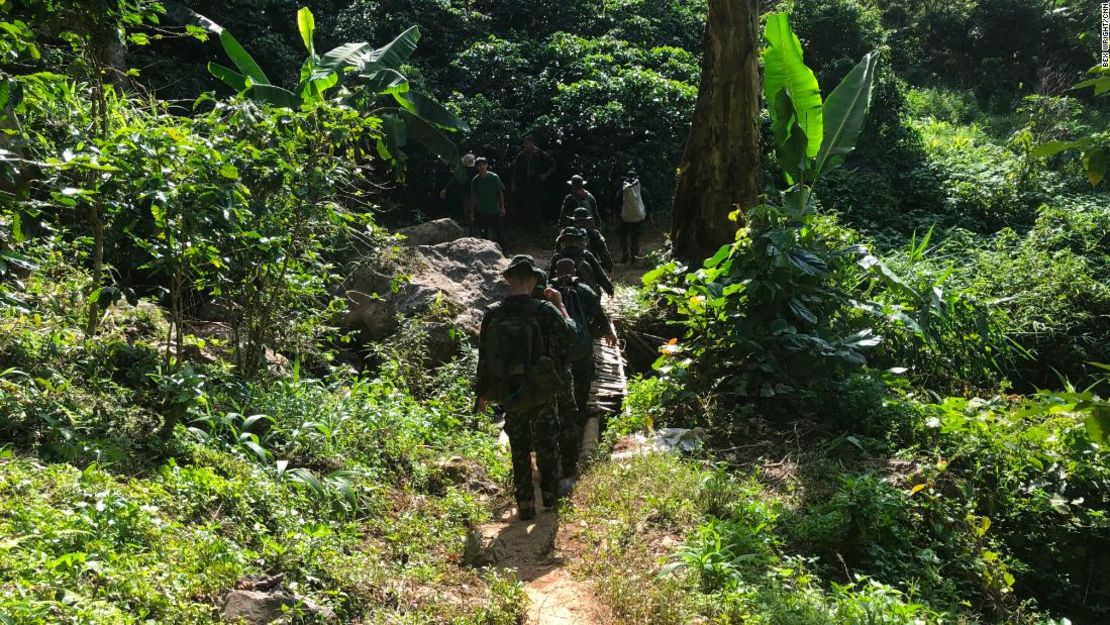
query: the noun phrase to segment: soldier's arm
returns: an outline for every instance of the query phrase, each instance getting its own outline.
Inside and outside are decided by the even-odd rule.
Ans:
[[[483,362],[486,356],[485,352],[488,312],[483,317],[480,327],[477,372],[475,383],[475,408],[480,409],[483,402],[483,397],[486,390],[485,386],[486,382],[482,374],[483,368]]]
[[[592,331],[591,336],[598,337],[604,337],[607,343],[611,346],[616,344],[616,331],[610,319],[601,306],[599,297],[594,293],[590,299]]]
[[[597,256],[598,260],[607,273],[612,274],[614,267],[613,260],[605,240],[601,233],[595,230],[593,235],[596,240],[599,254]]]
[[[605,272],[601,268],[600,264],[595,256],[591,252],[586,252],[586,258],[595,272],[598,283],[602,290],[606,293],[611,296],[614,294],[614,286]]]

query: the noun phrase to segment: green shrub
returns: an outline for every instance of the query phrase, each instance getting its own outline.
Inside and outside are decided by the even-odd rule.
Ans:
[[[907,114],[912,119],[932,118],[955,125],[968,125],[981,119],[983,115],[973,94],[960,90],[939,88],[922,87],[910,89],[907,94]]]

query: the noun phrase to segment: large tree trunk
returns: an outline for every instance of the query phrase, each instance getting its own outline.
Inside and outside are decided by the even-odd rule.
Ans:
[[[728,218],[730,212],[751,207],[757,202],[761,189],[760,139],[758,118],[760,81],[757,60],[759,52],[758,27],[758,3],[754,0],[710,0],[708,19],[705,34],[700,88],[691,130],[680,168],[675,203],[672,237],[676,256],[691,265],[714,253],[720,246],[733,241],[736,227]]]

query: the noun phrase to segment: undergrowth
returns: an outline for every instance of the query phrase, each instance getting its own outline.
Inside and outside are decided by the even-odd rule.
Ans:
[[[518,584],[496,572],[474,570],[462,562],[468,530],[490,518],[490,495],[507,483],[507,463],[490,422],[473,414],[469,359],[460,359],[429,373],[421,400],[399,375],[365,378],[338,368],[324,379],[303,376],[297,363],[250,382],[231,376],[203,339],[191,338],[195,357],[173,380],[160,379],[158,341],[168,327],[158,307],[117,302],[107,309],[101,332],[89,340],[79,329],[79,291],[72,286],[85,278],[60,264],[27,279],[22,308],[0,309],[0,393],[0,497],[9,502],[0,511],[0,621],[19,623],[216,623],[223,594],[239,585],[277,576],[280,588],[297,598],[297,622],[317,622],[507,624],[519,622],[522,599]],[[183,407],[182,425],[168,442],[154,436],[171,404]]]

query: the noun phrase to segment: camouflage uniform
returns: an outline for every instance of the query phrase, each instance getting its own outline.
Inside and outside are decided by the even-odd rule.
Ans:
[[[568,363],[561,372],[564,382],[558,397],[558,407],[560,442],[559,451],[563,477],[570,477],[576,474],[582,438],[582,431],[583,413],[580,409],[579,392],[573,376],[573,363]]]
[[[573,395],[576,401],[575,410],[576,419],[572,427],[565,420],[562,424],[564,447],[563,462],[564,474],[569,474],[575,471],[568,471],[568,466],[576,470],[584,425],[589,416],[588,406],[592,383],[596,374],[592,340],[608,335],[611,326],[608,318],[601,306],[599,295],[587,285],[576,278],[570,278],[587,321],[591,340],[588,352],[571,362],[571,376],[573,380]],[[565,451],[568,447],[566,443],[570,438],[580,442],[574,448],[575,452],[573,457],[568,457]],[[559,278],[556,284],[564,283],[568,278]]]
[[[602,222],[596,198],[588,191],[586,191],[586,196],[580,197],[573,193],[569,193],[562,202],[558,226],[563,227],[575,225],[579,227],[584,225],[580,223],[575,223],[575,214],[579,208],[585,208],[594,227],[600,227]]]
[[[610,321],[602,308],[599,295],[587,285],[576,281],[576,287],[588,320],[591,339],[597,339],[609,334],[611,327]],[[572,363],[572,374],[574,378],[576,399],[584,422],[591,384],[595,376],[596,370],[592,341],[590,353],[586,356],[577,360]]]
[[[556,400],[538,407],[520,410],[505,410],[505,430],[509,440],[512,459],[515,497],[518,503],[532,502],[534,496],[530,453],[535,450],[540,475],[541,491],[545,505],[554,505],[558,494],[559,466],[559,421]],[[543,301],[537,308],[535,313],[544,336],[547,353],[555,362],[560,372],[566,368],[566,350],[576,336],[574,322],[564,318],[555,306]],[[480,334],[479,361],[496,356],[485,352],[487,323],[497,315],[516,311],[531,297],[526,295],[509,296],[503,301],[490,307],[483,318]],[[478,396],[483,398],[485,390],[479,378]]]
[[[587,236],[585,232],[577,228],[567,228],[562,231],[557,240],[558,249],[551,259],[550,273],[554,273],[554,268],[558,261],[564,258],[569,258],[575,261],[578,277],[596,292],[603,291],[612,297],[614,292],[613,285],[597,258],[585,247],[563,245],[562,241],[569,237],[581,240],[584,246]]]
[[[602,268],[608,273],[612,273],[614,269],[614,264],[606,240],[596,226],[591,226],[592,217],[587,209],[575,209],[572,222],[574,226],[586,232],[588,238],[587,247],[588,251],[595,256]]]

